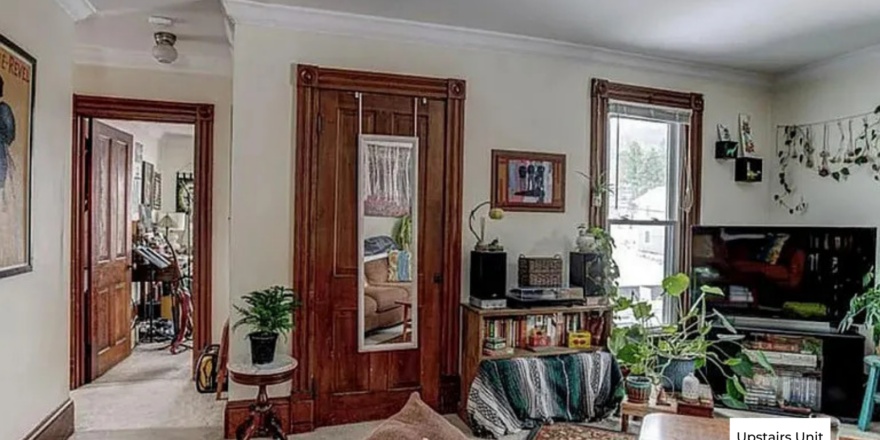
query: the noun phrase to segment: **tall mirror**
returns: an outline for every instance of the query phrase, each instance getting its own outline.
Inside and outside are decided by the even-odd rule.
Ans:
[[[358,156],[358,204],[359,282],[359,351],[380,351],[416,348],[418,339],[418,170],[418,139],[414,137],[363,135],[359,137]]]

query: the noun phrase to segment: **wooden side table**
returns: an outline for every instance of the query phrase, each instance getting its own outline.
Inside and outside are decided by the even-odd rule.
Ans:
[[[676,399],[669,398],[669,405],[658,405],[656,402],[656,396],[652,396],[648,402],[640,403],[632,403],[625,397],[621,404],[621,431],[625,433],[628,432],[629,422],[631,417],[636,417],[643,418],[650,414],[659,413],[676,414],[678,410]]]
[[[256,365],[252,364],[249,357],[238,358],[228,364],[228,369],[231,380],[239,384],[259,387],[256,404],[250,406],[250,417],[236,429],[236,440],[249,440],[256,437],[270,436],[277,440],[286,440],[280,421],[272,411],[272,404],[268,401],[267,386],[281,384],[291,380],[293,371],[298,364],[296,360],[286,355],[276,354],[274,362],[270,364]]]
[[[402,334],[405,342],[407,333],[411,330],[412,324],[412,301],[395,301],[396,304],[404,307],[404,313],[403,332]]]
[[[642,424],[638,440],[728,440],[730,436],[729,420],[723,419],[714,419],[671,414],[652,414],[646,416]]]

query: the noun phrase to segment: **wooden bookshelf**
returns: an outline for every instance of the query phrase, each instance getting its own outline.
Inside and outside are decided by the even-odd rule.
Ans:
[[[515,308],[493,309],[481,309],[465,303],[461,305],[463,317],[462,345],[463,349],[461,384],[461,395],[459,413],[463,420],[467,421],[466,412],[467,399],[471,385],[483,361],[532,357],[544,357],[602,350],[612,325],[612,308],[608,305],[589,305],[542,307],[522,309]],[[483,352],[484,341],[487,336],[487,321],[510,319],[521,320],[540,316],[547,317],[551,316],[565,320],[566,315],[580,315],[603,320],[600,334],[598,338],[600,343],[588,349],[576,349],[561,345],[565,341],[559,341],[560,345],[536,351],[532,351],[526,347],[515,346],[512,354],[486,356]],[[512,340],[507,344],[513,344]]]

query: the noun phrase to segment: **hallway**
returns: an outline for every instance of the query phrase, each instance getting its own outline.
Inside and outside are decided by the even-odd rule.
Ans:
[[[174,356],[166,350],[158,351],[159,345],[141,345],[134,350],[131,356],[94,382],[70,393],[76,405],[76,430],[72,440],[212,440],[221,439],[224,401],[216,401],[213,394],[198,394],[191,379],[191,353],[187,352]]]

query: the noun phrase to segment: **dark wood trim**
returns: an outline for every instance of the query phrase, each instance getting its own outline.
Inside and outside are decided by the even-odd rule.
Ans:
[[[193,299],[194,307],[193,362],[199,356],[201,349],[212,341],[212,244],[214,104],[172,102],[79,95],[73,95],[73,145],[71,247],[71,348],[70,383],[71,389],[77,388],[88,381],[86,346],[86,308],[84,302],[84,285],[88,268],[88,241],[84,233],[84,218],[86,150],[85,138],[89,119],[109,119],[143,121],[149,122],[193,124],[195,137],[195,182],[197,202],[194,214],[194,258]]]
[[[613,100],[691,110],[690,125],[685,131],[688,142],[683,166],[690,166],[693,192],[693,204],[690,210],[681,212],[680,233],[681,239],[678,250],[678,270],[688,274],[690,269],[690,249],[692,238],[692,227],[700,223],[702,170],[702,149],[704,98],[702,94],[659,89],[611,82],[607,80],[594,78],[591,85],[591,124],[589,173],[590,181],[590,204],[588,219],[592,226],[607,228],[607,197],[593,194],[593,189],[602,182],[607,170],[607,122],[609,101]],[[686,173],[681,173],[682,197],[685,186]],[[596,205],[595,200],[601,200],[600,204]]]
[[[256,404],[256,399],[251,400],[233,401],[227,402],[224,412],[224,439],[230,439],[235,438],[235,432],[238,426],[250,416],[250,406]],[[290,400],[284,396],[268,399],[272,405],[272,411],[281,421],[281,428],[285,434],[291,434],[291,413]]]
[[[71,399],[67,399],[64,403],[49,414],[46,418],[42,420],[38,426],[25,436],[23,440],[65,440],[73,435],[75,427],[74,420],[75,410],[74,403]]]
[[[565,212],[566,155],[562,154],[503,150],[491,150],[491,207],[500,208],[507,211],[528,212]],[[549,203],[539,205],[535,204],[509,201],[507,197],[508,181],[503,181],[502,172],[507,175],[506,164],[502,165],[502,161],[519,160],[535,161],[545,161],[553,163],[555,168],[552,176],[554,185],[553,198]]]
[[[422,97],[447,100],[447,138],[444,174],[444,271],[442,275],[442,294],[440,299],[439,360],[435,354],[425,357],[431,350],[423,350],[422,365],[439,366],[439,377],[437,368],[423,370],[423,379],[436,376],[430,390],[422,390],[426,400],[434,400],[443,412],[453,412],[458,404],[458,387],[442,386],[440,382],[457,383],[459,372],[459,311],[461,276],[462,183],[463,163],[465,81],[458,79],[443,79],[324,68],[311,65],[297,65],[297,113],[294,238],[294,286],[302,298],[303,306],[295,313],[299,330],[292,339],[292,355],[300,361],[300,367],[295,371],[290,402],[293,409],[293,428],[297,433],[314,429],[314,401],[317,387],[314,381],[317,362],[315,355],[315,277],[314,255],[316,250],[315,217],[317,206],[316,170],[318,141],[317,129],[320,91],[333,90]]]

